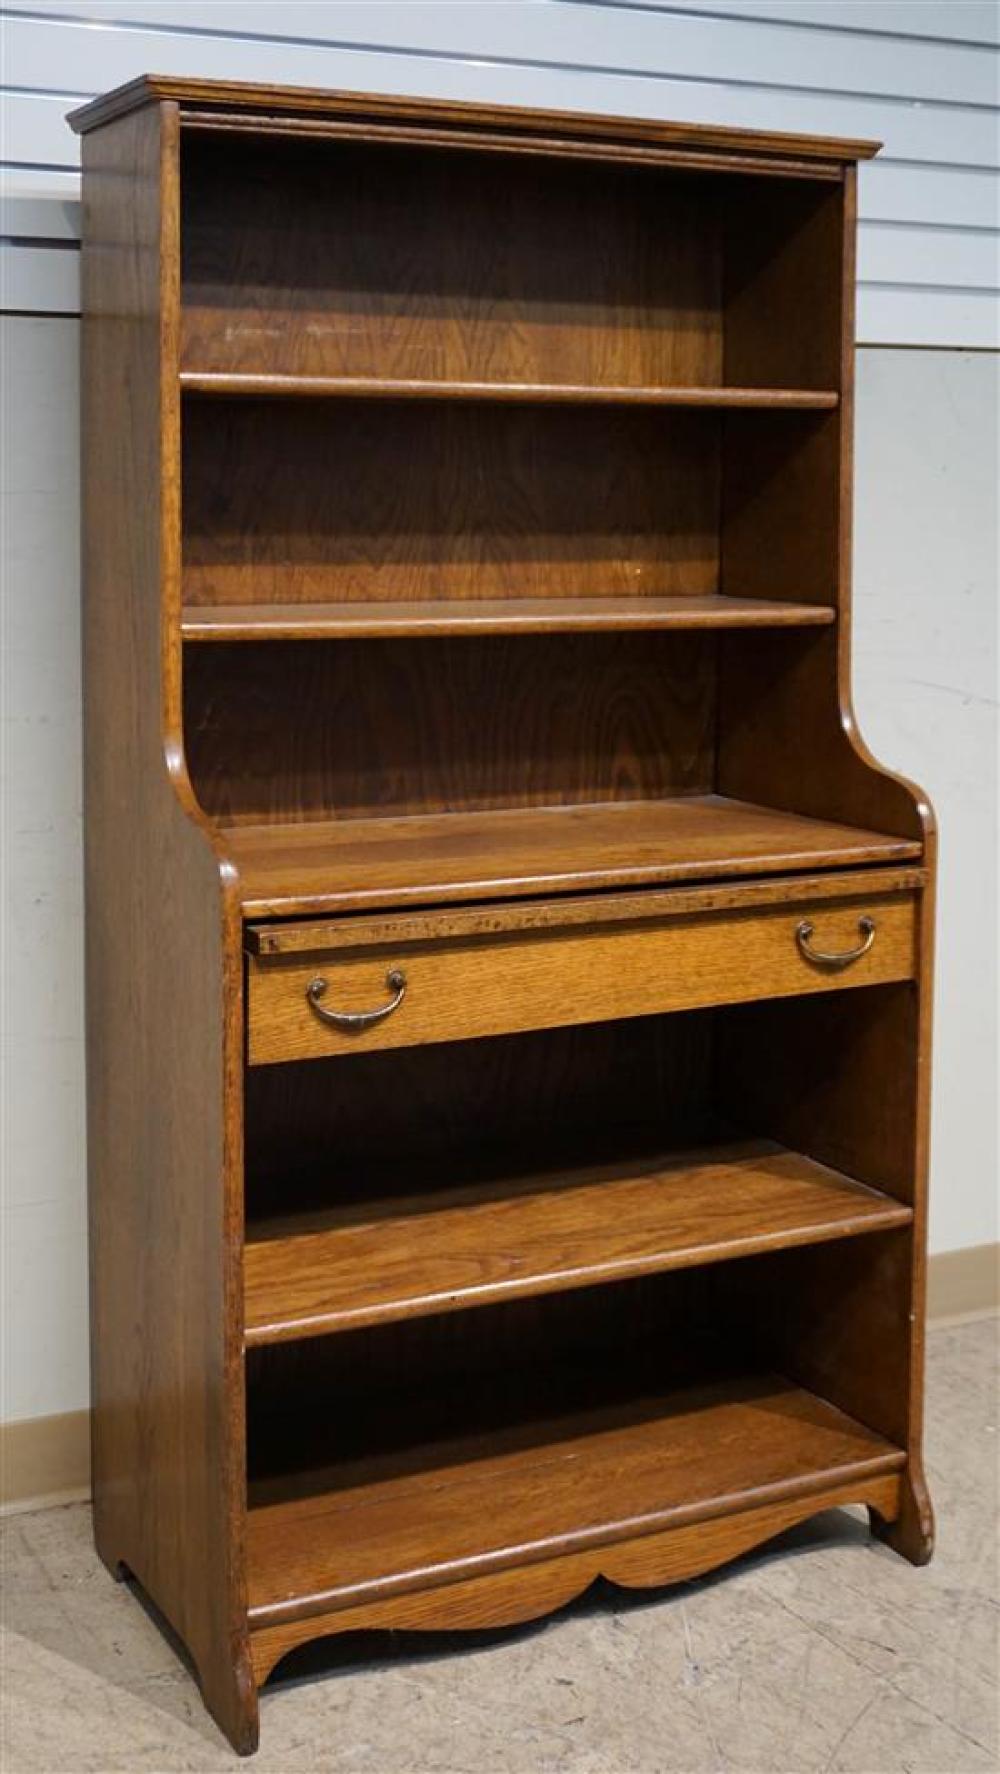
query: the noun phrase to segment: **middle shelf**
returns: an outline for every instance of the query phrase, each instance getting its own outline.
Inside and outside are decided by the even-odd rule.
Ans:
[[[407,377],[235,371],[188,367],[180,373],[180,387],[185,394],[206,397],[286,398],[290,397],[367,399],[582,404],[828,411],[837,407],[840,398],[837,389],[758,386],[687,385],[586,382],[512,381],[455,377]]]
[[[247,1345],[273,1343],[466,1307],[521,1294],[542,1294],[646,1273],[670,1270],[905,1225],[912,1219],[911,1208],[775,1142],[756,1139],[677,1154],[499,1176],[378,1202],[365,1201],[292,1218],[260,1220],[249,1226],[245,1257],[245,1335]]]
[[[418,637],[639,630],[717,630],[824,626],[835,620],[835,611],[830,605],[718,595],[648,597],[644,596],[456,599],[452,598],[185,605],[180,625],[185,639],[196,642]]]

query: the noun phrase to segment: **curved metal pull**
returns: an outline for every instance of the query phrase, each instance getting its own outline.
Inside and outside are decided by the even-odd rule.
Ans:
[[[406,981],[404,973],[396,968],[387,973],[386,983],[393,995],[389,1002],[373,1010],[359,1012],[335,1011],[324,1008],[320,1002],[327,990],[328,982],[323,976],[315,976],[306,987],[306,996],[310,1005],[320,1019],[333,1027],[350,1032],[360,1032],[388,1017],[402,1003],[406,990]]]
[[[875,939],[876,927],[874,919],[866,915],[859,918],[858,927],[862,940],[855,948],[839,952],[829,952],[813,948],[811,943],[814,927],[808,920],[802,920],[797,926],[796,937],[801,953],[811,962],[832,971],[844,969],[863,957],[870,949]]]

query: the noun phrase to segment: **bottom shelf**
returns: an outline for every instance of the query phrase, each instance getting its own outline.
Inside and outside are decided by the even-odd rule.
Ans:
[[[443,1434],[421,1446],[397,1447],[324,1469],[251,1483],[248,1531],[249,1610],[252,1629],[371,1601],[832,1489],[895,1471],[905,1463],[903,1452],[816,1396],[776,1375],[764,1373],[620,1401],[613,1396],[613,1376],[584,1376],[581,1395],[597,1400],[586,1408],[562,1408],[475,1434]],[[463,1409],[462,1388],[455,1387],[453,1417]]]

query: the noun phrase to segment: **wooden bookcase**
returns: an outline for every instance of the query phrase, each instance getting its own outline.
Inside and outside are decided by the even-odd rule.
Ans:
[[[929,1557],[933,1524],[920,1461],[933,833],[926,799],[873,761],[857,735],[848,695],[855,164],[871,144],[150,77],[74,113],[84,150],[85,617],[89,1091],[96,1536],[104,1560],[140,1583],[190,1651],[209,1708],[239,1751],[257,1744],[257,1687],[303,1641],[359,1627],[481,1628],[555,1610],[601,1575],[625,1586],[657,1585],[705,1571],[833,1503],[867,1504],[876,1532],[914,1563]]]

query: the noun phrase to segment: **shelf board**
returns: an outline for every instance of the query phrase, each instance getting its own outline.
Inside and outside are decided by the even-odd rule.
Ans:
[[[221,843],[239,874],[245,916],[262,917],[558,892],[801,871],[910,860],[922,854],[918,841],[774,810],[710,794],[655,801],[614,802],[495,811],[281,824],[245,824],[222,827]]]
[[[197,642],[371,638],[675,629],[688,630],[824,626],[835,620],[832,606],[711,595],[668,597],[586,597],[387,601],[189,605],[182,610],[182,634],[186,640]]]
[[[835,409],[840,398],[835,390],[702,386],[651,386],[598,384],[520,383],[434,379],[407,379],[200,371],[188,368],[179,374],[182,393],[204,396],[296,397],[492,401],[726,408],[825,410]]]
[[[443,1439],[250,1485],[247,1542],[250,1626],[256,1629],[283,1621],[654,1532],[822,1491],[899,1469],[905,1454],[825,1402],[779,1377],[766,1375],[565,1410],[469,1435],[449,1433]],[[460,1422],[465,1402],[456,1388],[449,1419]],[[588,1396],[602,1397],[597,1375],[588,1375]]]
[[[247,1345],[277,1342],[467,1307],[515,1296],[547,1293],[648,1273],[688,1267],[909,1224],[910,1208],[778,1144],[757,1140],[681,1155],[501,1177],[390,1202],[374,1213],[371,1203],[249,1227],[244,1266]]]

